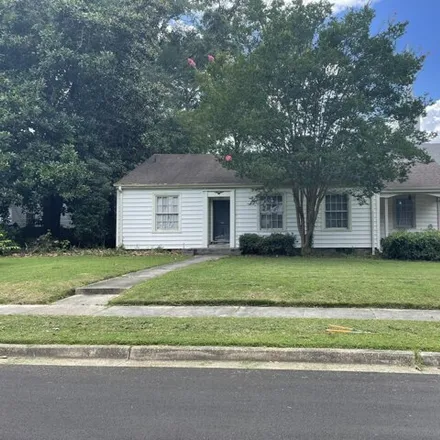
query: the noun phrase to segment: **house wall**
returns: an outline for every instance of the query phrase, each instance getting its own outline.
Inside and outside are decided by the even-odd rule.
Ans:
[[[354,197],[350,198],[351,211],[350,220],[351,226],[349,230],[337,230],[325,229],[324,224],[324,205],[321,205],[320,213],[317,220],[314,238],[314,248],[372,248],[371,221],[370,203],[360,205]],[[236,246],[238,246],[238,240],[241,235],[247,233],[256,233],[267,236],[270,232],[259,230],[259,208],[257,204],[250,204],[250,200],[256,194],[250,189],[236,189]],[[285,223],[286,227],[284,232],[288,232],[298,235],[298,231],[296,217],[294,201],[290,190],[286,189],[279,192],[283,193],[285,202]],[[377,217],[374,213],[376,212],[376,199],[374,199],[373,224],[376,231],[377,229]],[[376,247],[378,247],[378,238],[373,237]]]
[[[162,190],[135,189],[123,189],[118,198],[118,202],[123,209],[118,209],[118,226],[119,234],[116,245],[122,245],[128,249],[150,249],[160,247],[167,249],[188,249],[204,247],[204,221],[205,217],[204,208],[204,191],[196,189]],[[155,232],[154,217],[154,203],[156,195],[180,195],[180,231],[160,232]]]
[[[9,208],[9,223],[16,224],[21,228],[26,226],[26,212],[19,206],[14,205]],[[73,227],[73,225],[70,213],[60,215],[60,222],[61,226],[65,228],[69,228]],[[38,221],[37,215],[36,219],[37,223]]]
[[[412,232],[424,230],[430,227],[437,229],[438,225],[437,198],[427,194],[412,194],[415,200],[415,213],[416,219],[414,228],[408,230]],[[395,197],[388,198],[388,235],[401,229],[395,228]],[[385,238],[385,201],[382,197],[381,202],[380,217],[380,234],[381,238]],[[401,194],[404,196],[410,194]]]
[[[128,249],[150,249],[160,247],[167,249],[184,249],[203,248],[207,246],[209,227],[208,191],[203,189],[156,190],[152,189],[124,189],[118,193],[117,245],[122,245]],[[324,228],[324,207],[322,207],[317,221],[314,242],[315,248],[371,248],[371,213],[369,204],[361,205],[352,197],[350,201],[351,211],[350,220],[351,226],[349,230],[329,230]],[[259,205],[250,203],[255,193],[251,188],[237,188],[232,190],[224,190],[231,192],[231,202],[235,208],[235,247],[239,247],[239,236],[246,233],[257,233],[263,235],[269,235],[271,231],[259,231]],[[180,195],[180,226],[179,231],[162,232],[154,232],[154,204],[156,195]],[[283,232],[298,234],[294,202],[290,191],[286,189],[280,191],[284,196],[285,228]],[[373,223],[377,231],[378,217],[373,211]],[[373,237],[378,248],[378,233],[377,238]],[[216,190],[211,188],[209,195]]]

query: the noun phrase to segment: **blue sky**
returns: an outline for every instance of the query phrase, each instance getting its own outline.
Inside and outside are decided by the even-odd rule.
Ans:
[[[361,6],[370,2],[376,11],[375,30],[385,27],[389,20],[408,21],[409,23],[406,34],[400,42],[400,49],[408,46],[420,53],[426,54],[427,58],[423,69],[419,74],[414,89],[417,95],[427,94],[435,102],[427,108],[427,116],[423,119],[422,128],[429,131],[440,133],[440,33],[438,29],[440,13],[440,0],[339,0],[331,0],[335,5],[335,12],[343,12],[346,7]],[[440,136],[435,140],[440,143]],[[305,0],[310,2],[315,0]]]
[[[377,13],[376,25],[386,24],[387,20],[394,17],[400,21],[409,21],[407,33],[402,40],[402,46],[407,45],[419,52],[428,54],[423,71],[419,75],[414,89],[417,94],[427,93],[435,100],[440,100],[440,82],[439,78],[440,68],[440,42],[438,26],[439,26],[440,8],[440,0],[380,0],[373,5]]]

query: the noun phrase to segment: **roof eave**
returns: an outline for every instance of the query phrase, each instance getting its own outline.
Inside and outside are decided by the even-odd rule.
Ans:
[[[116,183],[112,186],[119,188],[126,189],[124,188],[131,189],[135,188],[142,189],[140,188],[151,189],[157,189],[196,188],[198,189],[203,188],[234,188],[238,187],[243,188],[243,187],[252,188],[256,188],[261,187],[261,185],[249,183],[241,183],[243,184],[234,183],[224,184],[226,183],[218,184],[214,183],[206,184],[132,184]]]
[[[414,188],[409,187],[405,188],[398,188],[392,189],[394,188],[388,188],[381,191],[381,195],[383,192],[384,194],[389,193],[406,193],[410,192],[415,193],[423,193],[436,191],[440,191],[440,187],[434,187],[418,188]]]

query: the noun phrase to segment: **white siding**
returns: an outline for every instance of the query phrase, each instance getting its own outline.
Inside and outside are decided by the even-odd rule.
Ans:
[[[409,229],[412,232],[424,230],[430,227],[437,229],[438,228],[437,207],[437,201],[436,197],[425,194],[412,194],[415,200],[415,216],[416,214],[415,228]],[[388,234],[401,230],[395,227],[395,197],[390,197],[388,200]],[[385,238],[385,202],[382,197],[380,205],[381,206],[380,219],[380,230],[381,238]],[[410,194],[401,194],[405,196]]]
[[[167,249],[190,249],[203,247],[204,215],[204,201],[205,193],[201,190],[186,189],[176,190],[123,189],[122,196],[119,200],[123,202],[119,222],[122,233],[120,244],[129,249],[150,249],[160,247]],[[154,217],[154,211],[155,195],[179,195],[180,209],[180,231],[155,232]]]
[[[252,199],[256,194],[251,188],[240,188],[236,190],[236,247],[238,247],[239,239],[240,236],[247,233],[254,233],[258,232],[258,219],[259,209],[257,204],[251,204]]]
[[[120,231],[120,239],[118,243],[129,249],[149,249],[159,247],[170,249],[189,249],[206,247],[208,240],[208,214],[207,191],[202,189],[159,190],[149,189],[123,189],[122,194],[118,198],[119,208],[118,227]],[[319,248],[371,248],[370,204],[361,205],[352,197],[350,203],[350,230],[328,230],[323,227],[324,211],[323,205],[317,221],[314,240],[314,247]],[[235,188],[235,246],[238,247],[239,237],[246,233],[255,233],[266,235],[271,232],[259,230],[259,205],[251,203],[252,197],[257,194],[250,188]],[[154,211],[155,195],[180,195],[180,231],[154,232]],[[292,195],[289,189],[279,191],[284,195],[285,225],[285,231],[298,235],[295,208]],[[234,225],[231,221],[231,237],[234,236]],[[231,191],[231,210],[232,208],[234,191]],[[373,222],[377,224],[377,216],[373,214]]]
[[[360,205],[355,198],[351,198],[350,203],[351,207],[350,211],[351,229],[341,231],[329,230],[324,228],[324,203],[321,207],[320,213],[316,224],[314,240],[314,247],[319,248],[371,248],[371,224],[370,203]],[[250,189],[236,189],[236,246],[238,246],[238,240],[241,235],[247,233],[257,233],[266,236],[269,232],[259,230],[259,209],[257,204],[250,204],[251,198],[256,194]],[[285,232],[292,233],[298,235],[296,216],[292,193],[287,189],[279,191],[285,196],[286,227]],[[373,216],[373,225],[377,217]]]
[[[71,214],[67,212],[66,214],[62,214],[60,218],[60,223],[62,227],[67,228],[72,228],[73,226],[72,217],[71,219]]]
[[[21,228],[26,226],[26,212],[19,206],[12,205],[9,209],[9,222],[12,224],[17,224]],[[73,226],[70,212],[65,214],[61,214],[60,219],[60,225],[65,228],[72,228]],[[35,219],[37,226],[41,221],[41,215],[35,215]]]
[[[26,226],[26,214],[22,209],[21,207],[13,205],[9,209],[9,222],[12,224],[17,224],[20,228]]]
[[[324,201],[321,206],[320,213],[316,224],[314,240],[314,247],[319,248],[372,248],[371,237],[371,222],[370,205],[369,201],[361,206],[355,197],[350,197],[349,220],[350,228],[347,230],[337,230],[325,229]]]

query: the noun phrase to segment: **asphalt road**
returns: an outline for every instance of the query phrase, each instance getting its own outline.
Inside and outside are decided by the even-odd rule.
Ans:
[[[166,440],[248,440],[296,439],[337,440],[383,439],[389,440],[440,439],[440,375],[422,375],[330,372],[204,369],[9,366],[1,366],[0,371],[0,440],[90,440],[94,439],[135,440],[139,439]]]

